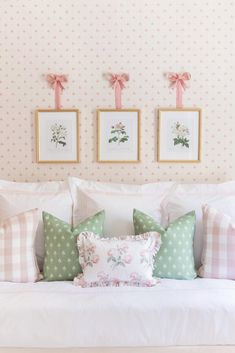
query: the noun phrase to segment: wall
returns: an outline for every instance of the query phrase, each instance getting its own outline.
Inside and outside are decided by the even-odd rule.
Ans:
[[[203,182],[235,179],[235,146],[234,135],[235,129],[234,88],[235,66],[234,56],[235,6],[233,0],[59,0],[0,0],[1,27],[0,42],[0,178],[21,181],[29,181],[63,179],[70,175],[93,179],[139,183],[160,180],[204,181]],[[172,107],[175,103],[175,93],[170,91],[167,83],[163,76],[163,72],[189,70],[192,75],[191,86],[184,95],[185,106],[197,106],[203,109],[203,137],[202,164],[160,164],[156,162],[156,108],[161,107]],[[123,95],[123,107],[136,107],[142,109],[142,140],[141,151],[142,163],[125,165],[121,164],[96,164],[96,107],[109,108],[114,107],[114,94],[102,76],[106,71],[121,72],[129,72],[131,79]],[[63,108],[79,108],[81,112],[80,133],[81,153],[81,164],[55,164],[44,165],[35,163],[35,134],[34,111],[38,108],[53,108],[53,91],[49,89],[42,75],[50,72],[61,72],[69,75],[69,82],[62,98]]]

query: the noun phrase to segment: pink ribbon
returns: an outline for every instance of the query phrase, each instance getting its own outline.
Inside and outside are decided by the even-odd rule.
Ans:
[[[115,91],[115,101],[116,109],[120,109],[122,108],[121,99],[121,93],[123,88],[125,88],[125,82],[128,81],[129,81],[129,75],[124,73],[122,74],[110,74],[112,73],[108,74],[108,79],[111,86]]]
[[[191,79],[191,75],[189,72],[185,72],[183,73],[169,73],[167,76],[167,77],[170,82],[170,88],[174,89],[175,87],[176,89],[176,107],[178,108],[182,108],[183,106],[182,100],[183,92],[187,87],[185,81],[187,81]]]
[[[55,109],[60,109],[61,107],[60,97],[63,89],[64,89],[63,83],[66,83],[68,80],[66,75],[48,74],[46,78],[48,83],[49,83],[50,87],[54,89],[55,91]]]

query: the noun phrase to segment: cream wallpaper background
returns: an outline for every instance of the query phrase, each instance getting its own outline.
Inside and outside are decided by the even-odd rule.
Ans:
[[[64,179],[70,175],[86,178],[106,181],[140,183],[161,180],[169,180],[213,182],[235,179],[235,89],[234,85],[235,69],[235,2],[231,0],[51,0],[0,0],[0,139],[0,178],[19,181],[57,180]],[[167,71],[189,71],[192,75],[190,86],[184,96],[184,107],[201,107],[203,111],[202,118],[202,162],[198,164],[161,164],[156,162],[156,111],[158,107],[175,107],[175,92],[171,92],[163,75]],[[114,93],[102,76],[106,71],[130,73],[130,79],[123,93],[123,108],[140,108],[142,112],[141,143],[141,164],[100,164],[96,162],[96,108],[114,108]],[[34,111],[39,108],[54,108],[54,96],[44,79],[43,75],[51,72],[68,74],[69,80],[62,97],[63,108],[79,108],[81,112],[80,129],[80,164],[37,164],[35,160],[35,126]]]

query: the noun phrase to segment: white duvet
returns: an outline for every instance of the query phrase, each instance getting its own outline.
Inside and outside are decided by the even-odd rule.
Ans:
[[[80,289],[69,282],[41,282],[34,284],[22,284],[0,283],[0,347],[53,347],[146,346],[184,345],[235,345],[235,281],[198,279],[192,281],[163,280],[156,287],[148,288],[120,287]]]

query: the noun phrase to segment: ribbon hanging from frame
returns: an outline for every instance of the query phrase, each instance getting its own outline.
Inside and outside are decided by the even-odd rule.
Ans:
[[[186,81],[189,81],[191,78],[191,74],[188,72],[185,72],[181,73],[169,73],[168,72],[167,77],[170,82],[170,88],[174,89],[175,87],[176,91],[176,107],[178,108],[182,108],[183,106],[182,98],[183,96],[183,91],[187,88]]]
[[[121,96],[123,88],[125,88],[125,82],[129,81],[129,74],[124,73],[120,74],[115,74],[109,73],[107,77],[109,82],[111,86],[115,91],[115,103],[116,109],[122,109]]]
[[[46,77],[46,79],[49,85],[55,92],[55,109],[58,109],[58,111],[61,107],[61,94],[65,87],[64,88],[64,83],[67,83],[68,81],[67,77],[66,75],[48,74]]]

